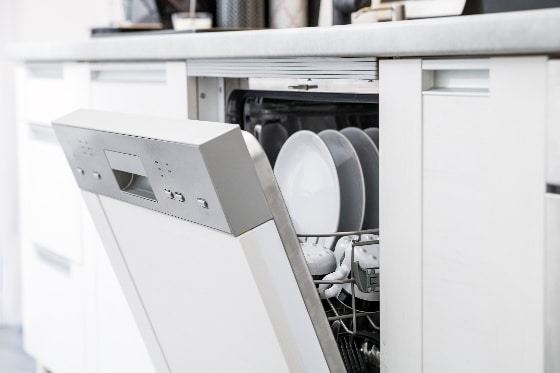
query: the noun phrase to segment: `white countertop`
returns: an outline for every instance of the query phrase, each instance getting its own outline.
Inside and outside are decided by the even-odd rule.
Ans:
[[[487,55],[548,54],[560,55],[560,8],[484,15],[452,17],[359,25],[351,25],[320,28],[200,33],[196,34],[166,34],[162,35],[102,37],[80,42],[49,42],[16,44],[9,47],[9,55],[16,60],[35,61],[58,61],[177,60],[197,58],[310,56],[361,56],[384,57]]]

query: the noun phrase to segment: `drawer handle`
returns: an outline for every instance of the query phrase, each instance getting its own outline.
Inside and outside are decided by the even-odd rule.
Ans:
[[[51,124],[46,124],[33,122],[29,122],[28,125],[31,137],[36,140],[42,141],[55,144],[59,144]]]
[[[162,69],[131,70],[121,70],[100,69],[96,70],[92,70],[92,80],[96,82],[123,83],[166,83],[166,71]]]
[[[70,261],[64,257],[52,251],[47,248],[36,243],[34,243],[35,248],[37,256],[43,263],[47,265],[53,269],[65,274],[69,276],[71,268]]]

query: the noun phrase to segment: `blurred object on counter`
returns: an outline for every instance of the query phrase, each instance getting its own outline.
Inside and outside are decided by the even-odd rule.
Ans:
[[[156,6],[155,0],[123,0],[124,15],[126,22],[134,24],[143,23],[160,23],[160,19],[157,7]]]
[[[265,0],[216,0],[216,23],[218,28],[265,28]]]
[[[197,30],[208,29],[212,28],[212,14],[208,13],[197,12],[193,14],[189,12],[183,12],[179,13],[173,13],[172,18],[173,29],[178,31],[187,30]]]
[[[467,0],[464,13],[465,15],[472,14],[481,14],[501,12],[516,11],[537,9],[544,8],[560,7],[560,0],[533,0],[529,1],[523,0]]]
[[[173,13],[189,12],[190,8],[190,0],[155,0],[160,17],[162,23],[164,28],[172,28],[172,20],[171,18]],[[198,0],[196,6],[196,12],[208,13],[215,14],[216,10],[216,0]]]
[[[351,18],[351,23],[356,24],[371,23],[387,21],[398,21],[406,19],[405,12],[405,5],[401,2],[392,2],[373,6],[362,8],[356,12],[352,13]]]
[[[318,18],[318,26],[322,27],[325,26],[331,26],[333,23],[333,0],[321,0],[320,3],[319,13]]]
[[[332,24],[336,25],[351,24],[351,14],[371,4],[371,0],[333,0],[333,13]]]
[[[373,0],[371,6],[363,8],[352,14],[352,23],[368,23],[386,21],[395,21],[409,19],[431,18],[449,16],[457,16],[462,14],[465,7],[466,0],[419,0],[399,1]]]
[[[308,0],[308,7],[307,14],[308,14],[307,25],[313,27],[318,26],[319,22],[319,16],[321,4],[321,0]]]
[[[294,28],[307,26],[307,22],[308,0],[269,0],[269,26],[272,28]]]

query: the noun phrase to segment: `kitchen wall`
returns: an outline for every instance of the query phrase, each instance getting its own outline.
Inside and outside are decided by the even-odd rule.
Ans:
[[[17,176],[16,139],[13,80],[14,63],[7,57],[6,48],[8,43],[56,40],[83,40],[89,37],[89,27],[94,26],[107,26],[110,22],[122,20],[122,0],[0,0],[0,324],[19,324],[21,311],[20,302],[20,280],[17,213]]]
[[[10,70],[11,66],[5,56],[4,48],[6,44],[15,35],[15,23],[13,17],[18,1],[0,0],[0,323],[18,323],[19,319],[19,261],[17,247],[17,212],[16,197],[17,187],[16,183],[17,173],[15,165],[16,159],[14,115],[13,110],[12,75]]]

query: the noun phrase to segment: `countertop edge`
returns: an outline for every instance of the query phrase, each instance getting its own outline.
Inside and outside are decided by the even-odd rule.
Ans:
[[[142,36],[104,37],[80,41],[67,42],[61,41],[12,44],[8,46],[8,56],[17,61],[133,61],[176,60],[211,58],[276,57],[292,57],[307,56],[311,57],[346,56],[398,57],[463,56],[538,54],[560,55],[560,8],[481,15],[452,17],[357,25],[293,29],[223,32]]]

